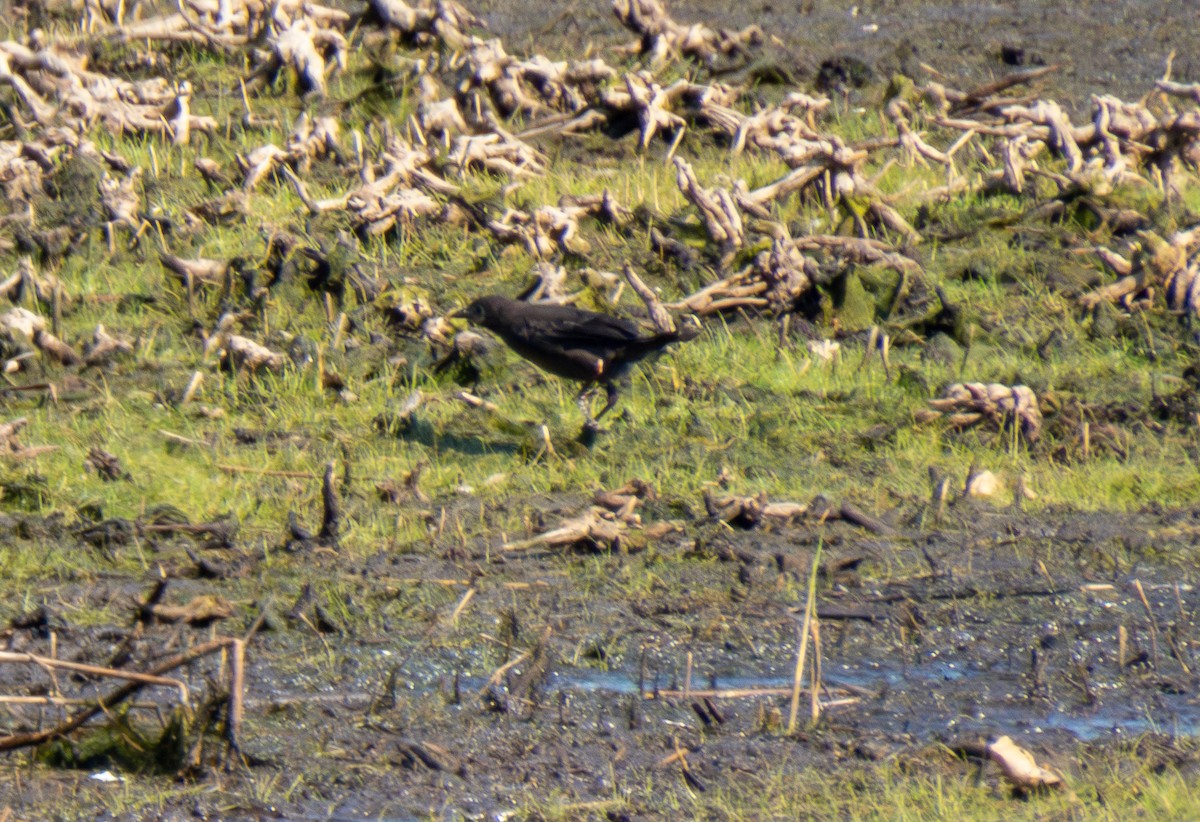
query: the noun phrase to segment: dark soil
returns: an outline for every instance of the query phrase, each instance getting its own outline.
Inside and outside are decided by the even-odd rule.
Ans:
[[[1171,79],[1183,82],[1200,82],[1200,28],[1196,27],[1195,10],[1186,3],[1139,0],[1058,2],[1054,0],[1003,0],[953,3],[942,0],[804,0],[795,3],[772,0],[719,4],[683,0],[668,4],[675,19],[737,30],[755,24],[775,39],[775,51],[767,49],[758,70],[765,72],[767,62],[787,71],[801,83],[816,83],[824,76],[851,93],[865,79],[885,82],[896,71],[924,79],[921,63],[943,73],[952,87],[967,88],[1025,68],[1049,65],[1062,67],[1043,83],[1062,103],[1085,110],[1091,94],[1111,94],[1126,99],[1140,99],[1163,75],[1167,58],[1174,52]],[[561,41],[608,43],[629,40],[604,3],[512,3],[491,1],[476,5],[489,24],[513,48],[553,49]],[[857,64],[868,69],[867,77],[846,67]]]
[[[437,540],[433,551],[402,555],[387,552],[352,566],[325,550],[310,554],[318,575],[341,581],[336,592],[272,577],[262,560],[250,560],[251,588],[270,589],[274,600],[252,605],[269,616],[252,642],[243,754],[252,766],[224,773],[215,765],[202,784],[223,788],[168,807],[168,819],[191,810],[211,818],[331,818],[493,814],[542,802],[601,811],[617,796],[623,813],[660,818],[701,788],[726,788],[779,771],[917,755],[937,744],[969,751],[994,734],[1010,734],[1070,774],[1081,751],[1126,743],[1154,732],[1191,735],[1200,719],[1194,638],[1200,597],[1190,568],[1176,567],[1200,534],[1200,511],[1115,515],[1053,513],[1032,517],[963,499],[936,524],[919,504],[891,512],[882,536],[842,522],[739,531],[698,520],[639,554],[517,551]],[[810,728],[806,694],[799,736],[783,734],[808,570],[819,543],[823,546],[819,582],[824,715]],[[70,608],[52,606],[8,631],[11,648],[45,653],[48,632],[54,630],[61,658],[101,661],[125,645],[128,623],[95,628],[71,625]],[[16,809],[43,806],[57,791],[103,802],[105,787],[85,777],[112,764],[100,756],[49,779],[8,782],[0,800]],[[58,602],[112,602],[114,613],[146,592],[118,575],[86,586],[58,585]],[[192,628],[150,626],[132,645],[135,669],[208,634]],[[217,590],[230,597],[245,582],[178,579],[164,599],[176,602]],[[8,665],[2,692],[24,693],[46,677],[37,670]],[[478,512],[449,508],[445,533],[471,528]],[[550,520],[585,503],[528,501]],[[182,576],[187,560],[165,546],[159,560],[166,573]],[[251,784],[297,784],[256,805]],[[201,692],[213,665],[197,664],[188,680]],[[237,548],[207,551],[214,561],[231,562]],[[689,771],[664,759],[685,749]],[[237,635],[246,627],[221,625],[222,633]],[[64,693],[90,686],[62,682]],[[741,696],[730,689],[770,689]],[[118,818],[145,818],[143,808]]]

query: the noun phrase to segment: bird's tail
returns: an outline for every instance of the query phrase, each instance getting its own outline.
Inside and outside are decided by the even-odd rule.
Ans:
[[[677,327],[673,333],[676,338],[671,342],[685,342],[695,338],[701,333],[702,328],[699,322],[693,316],[680,327]]]
[[[701,329],[697,322],[689,322],[672,331],[659,333],[639,340],[632,344],[626,349],[629,361],[636,361],[660,351],[670,344],[681,342],[685,342],[695,338],[700,334]]]
[[[677,342],[685,342],[698,337],[702,329],[699,323],[695,318],[691,317],[680,325],[677,325],[673,331],[660,333],[649,339],[657,342],[661,346]]]

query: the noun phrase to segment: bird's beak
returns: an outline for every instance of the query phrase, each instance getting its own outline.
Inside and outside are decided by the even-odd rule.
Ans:
[[[465,318],[467,309],[463,308],[446,315],[446,319],[461,319]]]

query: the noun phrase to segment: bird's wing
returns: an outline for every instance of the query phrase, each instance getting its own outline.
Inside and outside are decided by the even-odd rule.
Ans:
[[[518,326],[518,333],[529,342],[566,349],[582,349],[597,351],[623,346],[638,339],[638,328],[629,322],[615,317],[581,312],[573,316],[543,318],[537,317],[524,319]]]

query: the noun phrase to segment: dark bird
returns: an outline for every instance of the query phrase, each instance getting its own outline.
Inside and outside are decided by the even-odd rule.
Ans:
[[[608,315],[563,305],[524,302],[499,295],[491,295],[478,298],[450,317],[461,317],[496,334],[519,355],[552,374],[583,383],[578,400],[587,421],[585,431],[596,431],[598,419],[614,407],[619,395],[618,383],[635,363],[660,351],[669,344],[693,339],[700,331],[694,327],[642,337],[635,323]],[[589,412],[588,401],[596,385],[606,390],[606,404],[594,419]]]

